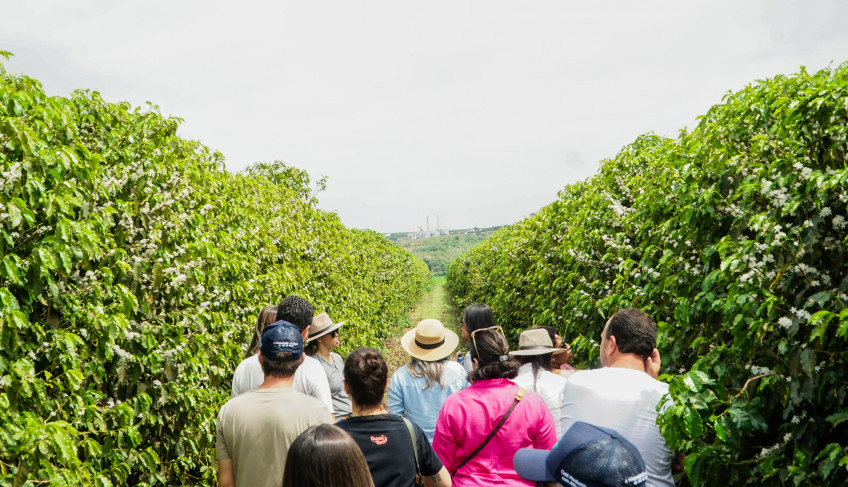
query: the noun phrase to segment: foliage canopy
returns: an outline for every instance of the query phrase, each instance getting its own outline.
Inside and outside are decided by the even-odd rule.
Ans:
[[[215,485],[214,428],[218,408],[228,399],[232,373],[250,339],[257,311],[291,293],[304,296],[339,321],[346,320],[345,347],[377,346],[418,299],[430,275],[425,264],[374,232],[346,229],[334,214],[318,210],[307,173],[280,163],[255,165],[239,176],[225,172],[221,155],[176,135],[179,119],[163,118],[153,104],[143,109],[103,101],[97,92],[79,91],[68,98],[47,96],[37,80],[0,72],[0,358],[0,485]]]
[[[674,405],[660,417],[661,430],[671,448],[686,454],[684,481],[694,485],[848,485],[848,387],[848,307],[847,230],[848,226],[848,63],[837,68],[764,80],[728,96],[704,115],[695,129],[674,140],[648,135],[640,137],[603,165],[593,178],[564,188],[557,199],[534,216],[500,231],[450,265],[447,283],[459,306],[486,301],[512,337],[530,325],[555,325],[574,345],[575,355],[588,366],[597,355],[598,337],[606,318],[623,306],[645,308],[658,322],[663,360]]]

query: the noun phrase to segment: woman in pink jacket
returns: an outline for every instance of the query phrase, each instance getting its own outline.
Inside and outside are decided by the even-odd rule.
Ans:
[[[512,458],[519,448],[551,449],[557,441],[553,419],[542,397],[534,392],[521,390],[511,379],[517,376],[519,365],[508,356],[508,344],[499,326],[474,331],[471,335],[471,357],[474,369],[469,375],[470,387],[449,396],[441,408],[436,426],[433,447],[451,476],[454,486],[534,486],[533,482],[522,479],[513,469]]]

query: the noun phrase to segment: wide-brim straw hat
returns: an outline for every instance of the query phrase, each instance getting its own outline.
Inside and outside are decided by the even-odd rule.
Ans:
[[[538,355],[556,352],[565,349],[552,347],[554,346],[547,331],[543,329],[533,329],[523,331],[519,337],[519,349],[508,353],[513,356],[520,355],[524,356],[529,355]]]
[[[435,319],[425,319],[418,323],[416,327],[405,334],[401,340],[402,347],[411,356],[424,361],[436,361],[448,357],[456,348],[459,342],[459,338],[455,332],[445,328],[441,322]]]
[[[310,332],[307,338],[308,341],[312,341],[325,335],[343,326],[345,322],[334,323],[327,313],[321,313],[313,318],[310,328]]]

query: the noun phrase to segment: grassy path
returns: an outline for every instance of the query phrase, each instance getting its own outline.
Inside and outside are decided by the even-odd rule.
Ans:
[[[428,288],[416,307],[409,313],[409,320],[413,327],[420,321],[427,318],[433,318],[437,319],[450,329],[458,333],[458,313],[452,305],[445,287],[445,277],[432,277]],[[397,335],[384,340],[385,356],[390,374],[409,361],[409,357],[400,345],[400,338],[411,328],[406,328],[399,331]]]

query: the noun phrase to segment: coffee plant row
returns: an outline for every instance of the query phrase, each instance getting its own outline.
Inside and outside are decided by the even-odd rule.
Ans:
[[[606,319],[622,306],[646,309],[658,321],[660,350],[673,404],[659,419],[661,430],[672,450],[686,454],[681,485],[848,485],[848,339],[848,245],[848,63],[837,68],[764,80],[730,95],[700,118],[698,126],[673,140],[645,134],[602,165],[595,177],[564,188],[555,201],[524,220],[501,231],[450,264],[447,284],[460,307],[476,301],[489,303],[512,338],[530,325],[555,325],[574,345],[575,355],[584,367],[596,365],[599,337]]]
[[[304,296],[337,321],[347,321],[342,339],[346,347],[377,346],[419,298],[430,276],[425,264],[374,232],[346,229],[334,214],[318,210],[307,173],[280,163],[256,164],[238,176],[225,171],[222,157],[199,143],[176,137],[179,119],[162,117],[155,105],[140,108],[104,102],[97,92],[79,91],[67,98],[47,96],[37,80],[5,73],[0,65],[0,410],[0,486],[73,485],[215,485],[214,426],[218,409],[229,397],[231,375],[252,335],[257,311],[291,293]]]

